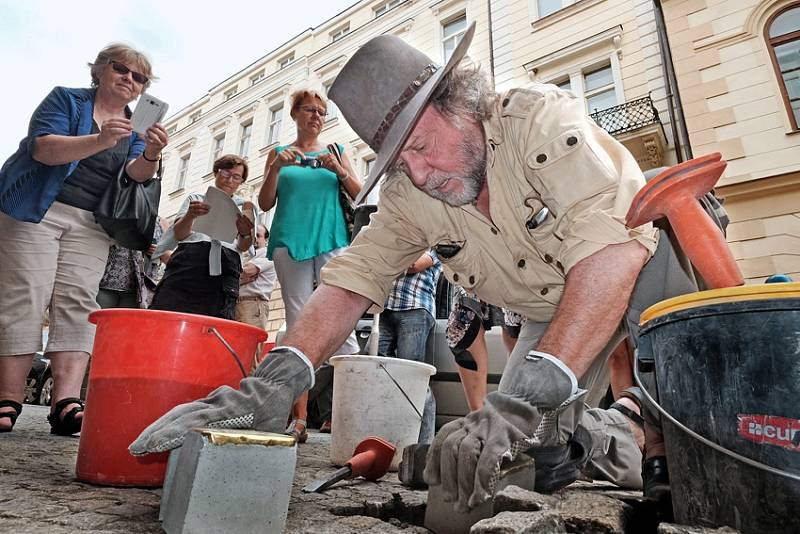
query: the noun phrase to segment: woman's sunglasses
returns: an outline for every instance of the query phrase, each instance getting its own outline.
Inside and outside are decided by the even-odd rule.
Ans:
[[[115,61],[111,61],[110,64],[113,70],[118,73],[122,75],[126,75],[130,72],[133,80],[142,85],[146,84],[148,82],[149,78],[143,74],[130,69],[125,65],[119,62]]]

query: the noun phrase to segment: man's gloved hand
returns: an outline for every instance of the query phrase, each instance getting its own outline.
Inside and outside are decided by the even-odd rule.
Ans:
[[[226,385],[216,389],[203,399],[177,406],[146,428],[128,448],[132,455],[163,452],[181,446],[188,430],[198,427],[206,427],[251,429],[283,433],[291,406],[299,395],[313,386],[314,378],[313,366],[304,354],[297,349],[285,347],[278,347],[270,351],[253,376],[241,380],[238,391]]]
[[[558,414],[586,393],[578,388],[575,376],[564,364],[549,354],[533,352],[507,364],[499,390],[488,395],[482,408],[444,426],[437,435],[429,451],[424,477],[429,485],[442,484],[442,495],[447,502],[455,502],[456,511],[467,511],[492,497],[502,460],[514,461],[520,453],[545,444],[561,442],[567,448],[566,439],[561,440],[557,422]]]

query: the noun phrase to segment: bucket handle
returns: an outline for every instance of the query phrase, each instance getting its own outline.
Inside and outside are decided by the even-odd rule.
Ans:
[[[215,327],[207,327],[207,332],[214,334],[217,338],[224,346],[232,356],[236,362],[244,378],[248,376],[241,362],[241,360],[235,351],[232,347],[224,338],[218,331]]]
[[[379,367],[383,369],[392,381],[409,403],[420,419],[421,421],[423,417],[419,410],[416,407],[402,387],[400,385],[389,372],[383,363],[379,363]]]
[[[635,381],[641,390],[646,400],[654,406],[655,406],[659,413],[679,429],[693,438],[713,449],[738,461],[760,470],[779,476],[800,482],[800,476],[768,465],[739,454],[708,439],[688,428],[669,413],[652,397],[644,386],[639,375],[638,365],[634,364],[633,368]]]

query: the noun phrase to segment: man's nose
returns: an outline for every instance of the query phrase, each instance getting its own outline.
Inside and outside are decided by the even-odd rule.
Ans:
[[[415,186],[420,187],[425,185],[429,172],[429,167],[424,158],[414,154],[409,154],[402,157],[403,163],[404,163],[410,179]]]

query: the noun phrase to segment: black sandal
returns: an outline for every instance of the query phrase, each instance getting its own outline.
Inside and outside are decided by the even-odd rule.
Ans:
[[[80,432],[82,423],[82,418],[79,419],[75,416],[84,411],[85,405],[81,399],[77,398],[64,398],[56,403],[52,412],[48,415],[47,419],[51,427],[51,434],[65,436],[69,436]],[[79,407],[74,407],[70,410],[63,417],[59,417],[61,412],[68,404],[79,404]]]
[[[20,415],[22,410],[22,406],[20,403],[10,400],[0,400],[0,408],[9,407],[15,410],[12,412],[0,412],[0,419],[5,418],[9,418],[11,421],[11,426],[8,428],[0,428],[0,433],[11,432],[19,415]]]
[[[614,402],[609,408],[620,412],[642,430],[644,430],[644,419],[642,416],[621,403]],[[632,400],[638,407],[641,413],[643,402],[643,395],[640,388],[634,386],[626,389],[622,392],[620,396]]]

